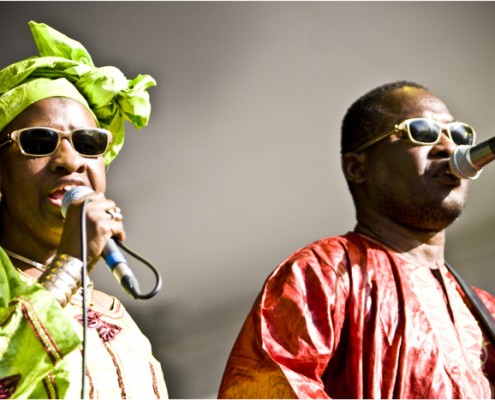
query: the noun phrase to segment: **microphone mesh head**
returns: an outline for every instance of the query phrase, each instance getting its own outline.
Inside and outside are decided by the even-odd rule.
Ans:
[[[454,152],[451,156],[449,164],[452,173],[459,178],[464,179],[476,179],[482,171],[478,168],[477,168],[470,162],[469,153],[471,146],[465,145],[461,145],[456,148]]]
[[[84,186],[76,186],[70,190],[65,193],[62,200],[61,209],[61,215],[65,218],[69,206],[75,201],[93,192],[91,188]]]

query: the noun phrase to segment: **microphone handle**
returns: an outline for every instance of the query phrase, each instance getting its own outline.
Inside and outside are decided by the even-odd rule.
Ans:
[[[114,239],[107,240],[107,242],[102,252],[102,256],[104,259],[106,264],[109,268],[116,279],[125,290],[135,298],[140,292],[139,284],[132,271],[128,265],[125,257],[118,247]]]
[[[482,167],[495,159],[495,137],[492,138],[474,146],[464,145],[459,145],[452,154],[449,161],[450,169],[453,174],[461,179],[477,179],[482,171]]]
[[[472,148],[469,152],[469,157],[472,164],[479,168],[481,168],[488,163],[495,159],[495,136],[486,142],[487,146],[476,146]]]

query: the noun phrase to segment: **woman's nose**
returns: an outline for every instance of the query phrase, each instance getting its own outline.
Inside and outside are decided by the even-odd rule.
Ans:
[[[75,150],[72,144],[68,138],[62,138],[56,151],[52,154],[52,158],[51,162],[55,170],[65,170],[69,172],[80,172],[84,171],[86,165],[86,161],[84,157]]]

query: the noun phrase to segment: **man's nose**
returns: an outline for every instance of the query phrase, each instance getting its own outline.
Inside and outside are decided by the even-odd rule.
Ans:
[[[457,145],[451,138],[451,136],[447,128],[443,128],[441,132],[440,138],[437,144],[441,145],[447,151],[451,154],[453,153],[457,146]]]

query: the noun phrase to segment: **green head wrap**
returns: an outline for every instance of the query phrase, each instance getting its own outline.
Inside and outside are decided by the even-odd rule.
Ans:
[[[82,103],[94,116],[100,127],[112,131],[113,141],[104,156],[106,166],[116,157],[124,143],[124,119],[130,122],[139,129],[147,125],[151,109],[147,89],[157,84],[150,75],[138,75],[134,80],[128,80],[118,68],[109,66],[99,68],[95,67],[89,54],[82,44],[68,37],[45,24],[31,22],[29,24],[40,55],[20,61],[0,70],[0,131],[4,129],[14,118],[30,105],[45,98],[54,97],[67,97]]]

